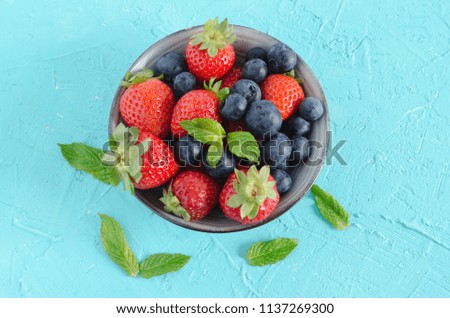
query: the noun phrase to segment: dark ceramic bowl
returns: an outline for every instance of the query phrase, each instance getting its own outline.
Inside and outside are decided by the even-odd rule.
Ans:
[[[329,117],[326,99],[321,86],[308,66],[299,56],[295,69],[296,75],[304,80],[303,85],[305,96],[313,96],[321,100],[325,108],[325,112],[322,118],[312,123],[312,129],[309,138],[318,142],[322,146],[318,148],[313,148],[310,161],[293,168],[289,172],[293,180],[292,190],[282,196],[275,210],[269,218],[257,224],[248,225],[237,223],[225,217],[218,206],[206,217],[200,221],[187,222],[180,218],[164,211],[162,204],[159,200],[163,188],[158,188],[144,191],[136,189],[135,194],[137,198],[153,211],[165,219],[171,222],[186,228],[200,231],[221,233],[247,230],[267,223],[275,219],[287,211],[306,194],[318,176],[326,156],[328,145],[327,132],[329,128]],[[165,53],[171,51],[176,51],[184,54],[186,45],[191,36],[201,30],[203,26],[198,26],[176,32],[155,43],[142,54],[128,70],[133,73],[146,68],[152,68],[156,60]],[[262,32],[246,27],[234,25],[234,30],[237,36],[237,40],[234,44],[237,63],[242,65],[245,58],[245,53],[252,47],[259,46],[267,49],[274,44],[280,41]],[[121,120],[119,112],[119,101],[125,88],[118,87],[112,104],[109,122],[109,135]]]

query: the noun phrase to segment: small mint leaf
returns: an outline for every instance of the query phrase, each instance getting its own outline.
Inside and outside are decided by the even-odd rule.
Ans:
[[[183,268],[190,258],[191,257],[186,255],[180,254],[172,254],[163,253],[159,254],[155,254],[150,256],[146,259],[140,264],[140,275],[145,278],[150,278],[155,276],[159,276],[171,272],[175,272]]]
[[[137,276],[139,272],[139,264],[128,243],[122,228],[116,220],[109,216],[103,214],[99,214],[101,221],[101,242],[106,252],[113,262],[114,262],[132,276]]]
[[[102,158],[104,154],[102,150],[80,143],[73,143],[71,144],[58,144],[63,156],[70,165],[74,168],[88,173],[98,180],[106,184],[117,185],[117,175],[113,166],[104,165],[102,162]]]
[[[223,152],[223,146],[222,142],[215,142],[210,145],[208,149],[207,156],[206,158],[209,165],[213,166],[215,168],[220,160]]]
[[[343,230],[349,226],[349,214],[335,198],[330,194],[323,190],[317,185],[312,185],[311,191],[315,199],[318,208],[322,216],[335,228],[339,230]]]
[[[237,132],[232,132],[228,133],[227,138],[228,148],[230,152],[239,157],[247,159],[258,164],[259,164],[260,150],[257,142],[254,136],[250,132],[244,131],[239,131]]]
[[[267,265],[274,264],[284,259],[295,249],[298,244],[298,240],[294,239],[286,238],[280,238],[272,240],[263,242],[259,242],[252,245],[246,254],[246,258],[251,266],[263,266]]]
[[[221,124],[218,122],[209,118],[195,118],[191,120],[185,120],[180,122],[180,126],[185,130],[194,138],[199,141],[206,144],[210,145],[215,142],[222,142],[224,137],[225,139],[226,133]]]

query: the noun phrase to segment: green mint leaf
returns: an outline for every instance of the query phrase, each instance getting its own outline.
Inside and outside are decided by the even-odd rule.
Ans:
[[[84,171],[90,174],[101,182],[115,186],[120,182],[119,177],[113,166],[104,165],[102,162],[102,158],[104,154],[101,149],[94,148],[81,143],[73,143],[71,144],[58,144],[63,156],[70,165],[76,169]]]
[[[155,276],[159,276],[171,272],[175,272],[179,270],[190,260],[190,256],[185,255],[181,254],[168,254],[165,253],[161,254],[155,254],[150,256],[146,259],[140,264],[140,275],[145,278],[150,278]]]
[[[113,262],[114,262],[132,276],[136,277],[139,272],[139,264],[127,241],[124,233],[119,223],[111,217],[103,214],[98,214],[102,221],[101,224],[101,242],[106,252]]]
[[[286,238],[279,238],[272,240],[263,242],[259,242],[252,245],[248,251],[246,257],[250,265],[255,266],[263,266],[273,264],[279,262],[285,258],[295,249],[298,244],[298,240],[294,239]]]
[[[254,136],[250,132],[244,131],[239,131],[237,132],[232,132],[228,133],[227,138],[228,148],[230,152],[241,158],[244,158],[256,163],[259,164],[260,150],[257,142]]]
[[[215,169],[221,157],[223,152],[223,143],[221,142],[215,142],[210,145],[208,149],[207,156],[206,158],[209,165],[213,166]]]
[[[207,118],[195,118],[191,120],[185,120],[180,122],[180,126],[185,130],[194,138],[199,141],[206,144],[211,144],[215,142],[222,142],[226,135],[226,133],[221,124],[214,120]]]
[[[343,230],[349,226],[349,214],[335,198],[330,194],[323,190],[317,185],[313,185],[311,189],[312,193],[314,197],[318,208],[322,216],[335,228],[339,230]]]

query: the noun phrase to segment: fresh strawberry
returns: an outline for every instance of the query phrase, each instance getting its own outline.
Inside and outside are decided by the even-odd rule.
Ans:
[[[149,132],[161,138],[165,138],[169,132],[171,115],[175,102],[174,95],[169,86],[160,80],[155,78],[147,79],[149,77],[139,77],[139,73],[134,76],[122,82],[122,86],[129,86],[120,99],[119,108],[121,116],[127,125],[136,127],[142,132]],[[151,73],[150,77],[154,74]]]
[[[174,154],[171,148],[161,139],[149,132],[142,132],[139,136],[138,141],[140,142],[146,139],[150,140],[149,150],[143,155],[143,162],[141,170],[141,177],[139,181],[134,183],[134,187],[140,189],[148,189],[157,187],[169,181],[179,171],[180,167],[176,162]]]
[[[223,212],[229,218],[240,223],[249,224],[258,223],[270,216],[277,205],[279,201],[279,194],[276,187],[274,179],[270,175],[270,167],[264,166],[258,171],[255,165],[246,170],[237,170],[229,176],[220,194],[219,202]]]
[[[223,76],[221,80],[222,80],[222,84],[221,86],[222,88],[227,87],[231,89],[234,84],[239,80],[242,79],[242,67],[237,66],[233,66],[230,71]]]
[[[213,179],[204,173],[196,171],[183,171],[174,178],[171,184],[168,188],[163,190],[163,196],[159,199],[165,204],[164,208],[165,210],[183,218],[187,221],[191,221],[198,220],[206,216],[218,202],[220,190],[218,183]]]
[[[184,120],[190,120],[194,118],[209,118],[221,122],[219,107],[220,102],[228,93],[228,88],[220,89],[221,82],[219,81],[215,83],[211,79],[208,85],[204,84],[205,89],[191,91],[182,96],[178,101],[174,107],[171,122],[171,131],[173,135],[178,138],[187,134],[187,132],[180,126],[180,122]]]
[[[104,172],[90,169],[84,170],[91,173],[95,172],[97,179],[100,172],[107,176],[106,172],[112,174],[108,183],[114,185],[118,185],[121,180],[124,184],[124,190],[130,190],[133,194],[134,188],[143,189],[148,189],[157,187],[167,182],[178,172],[180,168],[176,162],[171,148],[158,137],[149,132],[139,132],[138,128],[134,127],[128,128],[121,122],[110,136],[109,145],[110,151],[105,153],[101,159],[102,167],[108,170]]]
[[[274,74],[268,76],[263,83],[261,87],[262,97],[263,100],[268,100],[274,103],[282,115],[282,120],[284,120],[291,116],[298,108],[304,97],[304,91],[295,78],[281,74]]]
[[[231,68],[235,61],[235,52],[232,43],[237,39],[233,31],[233,26],[229,27],[227,18],[219,24],[217,16],[214,20],[208,20],[205,24],[202,31],[194,35],[190,40],[186,48],[186,60],[188,65],[189,71],[202,81],[207,81],[212,78],[220,78],[226,74]]]

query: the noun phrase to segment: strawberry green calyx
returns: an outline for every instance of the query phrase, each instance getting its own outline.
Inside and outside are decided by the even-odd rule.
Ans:
[[[264,166],[258,171],[255,165],[252,165],[246,174],[242,171],[235,169],[237,181],[234,181],[233,186],[236,192],[236,193],[229,198],[227,205],[232,208],[240,208],[240,215],[243,220],[246,217],[251,220],[257,216],[260,207],[266,199],[276,199],[276,193],[274,189],[275,181],[269,181],[270,169],[268,165]]]
[[[211,92],[217,96],[221,104],[229,94],[230,92],[229,88],[227,87],[221,89],[220,86],[221,88],[222,81],[218,80],[220,81],[215,82],[215,78],[211,78],[207,84],[205,80],[203,83],[204,89]]]
[[[170,184],[167,190],[164,187],[163,192],[163,196],[159,199],[164,205],[164,210],[171,213],[175,214],[177,216],[182,217],[185,221],[189,221],[190,219],[190,215],[186,210],[185,208],[181,206],[179,199],[173,194],[172,189],[172,184]]]
[[[208,20],[203,27],[203,31],[194,35],[190,40],[189,44],[194,45],[200,45],[199,50],[207,50],[209,56],[214,58],[217,54],[219,49],[223,49],[229,44],[235,43],[236,36],[233,32],[233,26],[228,26],[228,20],[224,19],[220,24],[218,21],[218,16],[213,20]]]
[[[139,130],[135,127],[128,128],[124,124],[120,123],[116,128],[110,137],[109,144],[110,151],[104,154],[102,158],[102,163],[105,165],[114,167],[116,173],[124,184],[124,190],[130,190],[131,193],[134,193],[133,181],[135,182],[139,182],[142,176],[141,172],[142,162],[142,155],[148,151],[150,146],[150,140],[146,139],[139,143],[137,143],[139,135]]]
[[[291,71],[284,73],[284,75],[294,78],[299,84],[302,84],[303,83],[303,79],[298,77],[296,77],[295,70],[291,70]]]
[[[156,77],[152,77],[154,76],[154,72],[152,70],[148,69],[142,69],[144,70],[137,72],[134,76],[131,72],[127,72],[123,80],[121,81],[120,86],[125,87],[129,87],[135,84],[138,84],[143,82],[149,79],[154,78],[162,80],[163,78],[163,74],[160,75]]]

